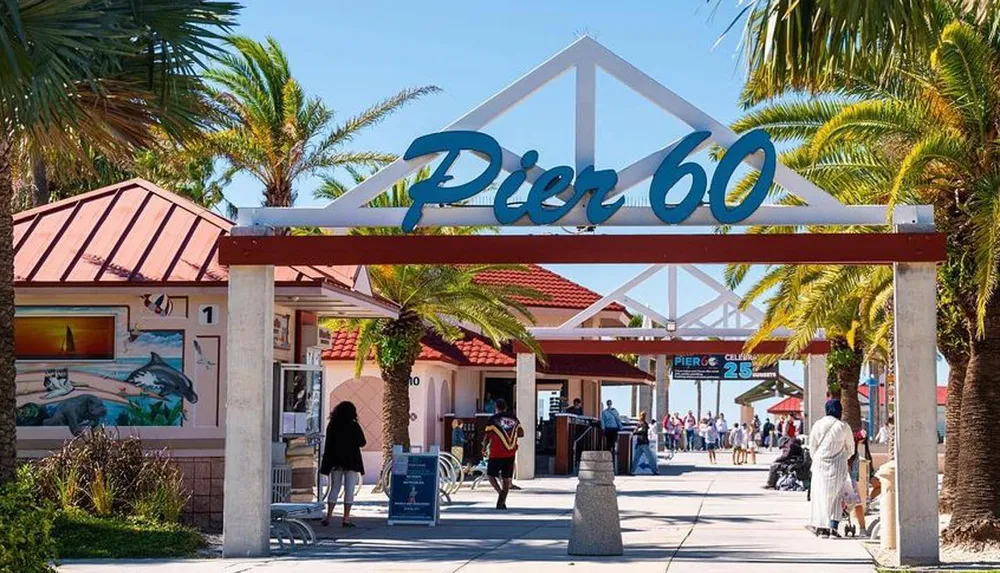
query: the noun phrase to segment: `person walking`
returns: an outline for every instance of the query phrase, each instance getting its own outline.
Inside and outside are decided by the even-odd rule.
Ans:
[[[880,428],[875,438],[875,442],[879,444],[885,444],[889,442],[891,427],[893,423],[893,416],[889,415],[886,421]]]
[[[672,452],[676,450],[676,445],[674,436],[676,425],[674,416],[668,413],[665,417],[662,423],[663,427],[666,449]]]
[[[329,525],[342,487],[344,491],[344,506],[342,526],[346,528],[356,526],[349,518],[354,499],[354,492],[364,472],[361,450],[366,444],[364,433],[357,419],[357,409],[351,401],[343,401],[336,406],[330,415],[327,427],[320,470],[321,474],[329,476],[330,485],[326,499],[327,505],[326,515],[320,522],[325,526]]]
[[[715,422],[718,433],[717,447],[720,449],[724,449],[727,445],[727,434],[729,430],[727,421],[722,413],[719,413]]]
[[[673,432],[673,443],[675,452],[681,448],[682,435],[684,431],[684,423],[678,411],[674,413],[673,420],[674,425]]]
[[[648,415],[646,411],[642,411],[639,415],[637,428],[635,430],[636,434],[636,444],[634,450],[631,472],[634,475],[642,459],[645,458],[649,464],[654,475],[658,475],[658,467],[657,458],[650,447],[650,443],[649,436],[650,426],[647,420]]]
[[[762,427],[762,445],[768,448],[769,453],[774,445],[774,426],[769,417],[767,417]]]
[[[690,409],[684,420],[685,438],[685,451],[689,452],[694,450],[694,440],[697,426],[697,422],[691,410]]]
[[[793,439],[799,434],[798,427],[799,422],[793,417],[789,416],[785,426],[785,436],[791,439]]]
[[[462,426],[462,421],[456,418],[452,423],[451,446],[451,454],[457,458],[460,464],[464,464],[464,451],[466,439],[466,434]]]
[[[703,418],[700,427],[701,436],[703,441],[703,447],[708,453],[709,460],[711,464],[717,464],[716,453],[718,435],[718,431],[714,422],[707,418]]]
[[[748,463],[751,464],[756,465],[756,455],[758,446],[757,437],[753,435],[753,430],[744,423],[744,433],[748,436],[744,445],[743,458],[744,464]]]
[[[486,445],[487,451],[483,454],[488,456],[487,467],[487,475],[490,483],[498,495],[496,509],[507,510],[506,500],[510,490],[514,471],[516,453],[518,446],[518,439],[524,436],[524,431],[517,417],[507,411],[507,405],[505,400],[501,398],[494,401],[495,414],[491,416],[485,427]]]
[[[731,432],[732,457],[733,465],[742,465],[742,455],[744,444],[744,434],[743,430],[739,424],[736,424]]]
[[[604,437],[605,450],[612,452],[613,457],[617,449],[617,438],[619,433],[622,428],[622,423],[618,411],[614,408],[612,400],[607,400],[606,405],[606,409],[602,411],[600,421]]]
[[[825,416],[814,423],[809,434],[809,446],[812,459],[810,528],[814,530],[815,534],[824,538],[839,537],[838,529],[845,492],[852,491],[847,462],[854,452],[854,441],[850,426],[841,420],[842,408],[840,400],[828,400],[825,405]]]

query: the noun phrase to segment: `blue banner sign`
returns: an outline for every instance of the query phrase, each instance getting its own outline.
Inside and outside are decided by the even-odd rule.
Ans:
[[[711,354],[703,355],[674,356],[671,377],[676,380],[741,380],[774,379],[778,377],[778,363],[763,367],[754,365],[752,356],[740,354]]]
[[[418,524],[435,525],[438,519],[439,501],[438,493],[439,483],[438,453],[419,454],[394,452],[390,479],[389,524]]]
[[[702,202],[707,188],[711,213],[720,224],[736,224],[750,216],[763,202],[773,181],[776,165],[776,151],[768,134],[762,130],[754,130],[743,135],[730,147],[716,167],[710,183],[704,169],[697,163],[684,160],[711,135],[706,131],[697,131],[683,138],[664,158],[652,178],[649,189],[650,205],[657,217],[666,224],[677,224],[687,219]],[[606,204],[606,196],[613,191],[619,179],[615,170],[596,170],[592,165],[577,172],[570,166],[557,166],[544,171],[531,185],[526,201],[513,204],[509,200],[526,181],[528,171],[536,166],[540,154],[532,149],[522,156],[519,169],[511,173],[499,184],[493,206],[496,221],[502,225],[509,225],[526,216],[535,225],[554,225],[586,197],[586,220],[595,225],[603,223],[624,205],[624,196]],[[404,154],[403,159],[409,160],[430,154],[445,153],[444,158],[428,179],[412,184],[409,190],[413,202],[403,220],[402,229],[410,233],[420,222],[424,205],[450,204],[470,199],[494,183],[501,171],[502,151],[497,141],[484,133],[472,131],[444,131],[416,138]],[[730,206],[726,204],[727,187],[734,172],[746,156],[762,152],[763,161],[758,179],[739,204]],[[485,170],[472,180],[458,185],[444,186],[454,177],[448,173],[462,151],[472,152],[489,161]],[[690,179],[690,191],[678,204],[666,204],[666,197],[670,189],[685,177]],[[561,205],[548,205],[546,201],[569,190],[572,184],[572,195]]]

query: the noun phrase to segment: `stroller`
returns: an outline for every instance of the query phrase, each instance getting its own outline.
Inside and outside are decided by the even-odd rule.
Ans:
[[[811,458],[807,449],[805,449],[803,458],[794,458],[784,463],[779,467],[778,472],[777,489],[784,491],[806,491],[808,500],[808,493],[810,489],[811,481]]]

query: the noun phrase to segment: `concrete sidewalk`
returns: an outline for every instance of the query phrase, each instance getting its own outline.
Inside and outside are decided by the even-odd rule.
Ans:
[[[479,572],[590,571],[626,567],[631,573],[704,571],[707,564],[713,573],[733,571],[873,572],[869,556],[857,540],[819,540],[803,528],[808,511],[804,493],[763,491],[760,487],[765,481],[767,464],[774,456],[760,455],[757,467],[732,467],[721,452],[719,465],[709,466],[704,454],[682,454],[661,465],[661,477],[621,477],[616,480],[626,555],[613,558],[570,558],[566,553],[576,479],[546,478],[521,483],[524,490],[510,494],[507,513],[494,510],[495,497],[488,487],[473,492],[465,490],[454,496],[455,503],[442,509],[442,524],[436,528],[385,526],[385,497],[364,495],[355,506],[358,528],[349,531],[333,526],[320,533],[332,537],[313,548],[282,557],[252,560],[206,560],[69,563],[59,569],[66,573],[105,573],[115,571],[143,573],[267,573],[285,571],[300,573],[347,571],[352,573],[395,571],[432,572],[474,571]]]

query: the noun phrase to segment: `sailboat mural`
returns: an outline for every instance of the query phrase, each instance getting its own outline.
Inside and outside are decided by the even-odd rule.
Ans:
[[[75,435],[93,426],[182,426],[187,415],[186,408],[199,400],[193,383],[184,372],[185,333],[181,330],[144,330],[130,337],[127,330],[128,307],[18,307],[15,322],[15,347],[18,359],[16,384],[17,422],[19,426],[66,426]]]
[[[64,340],[60,350],[64,357],[67,359],[74,357],[76,353],[76,346],[74,341],[72,329],[70,326],[66,326],[66,328]]]

